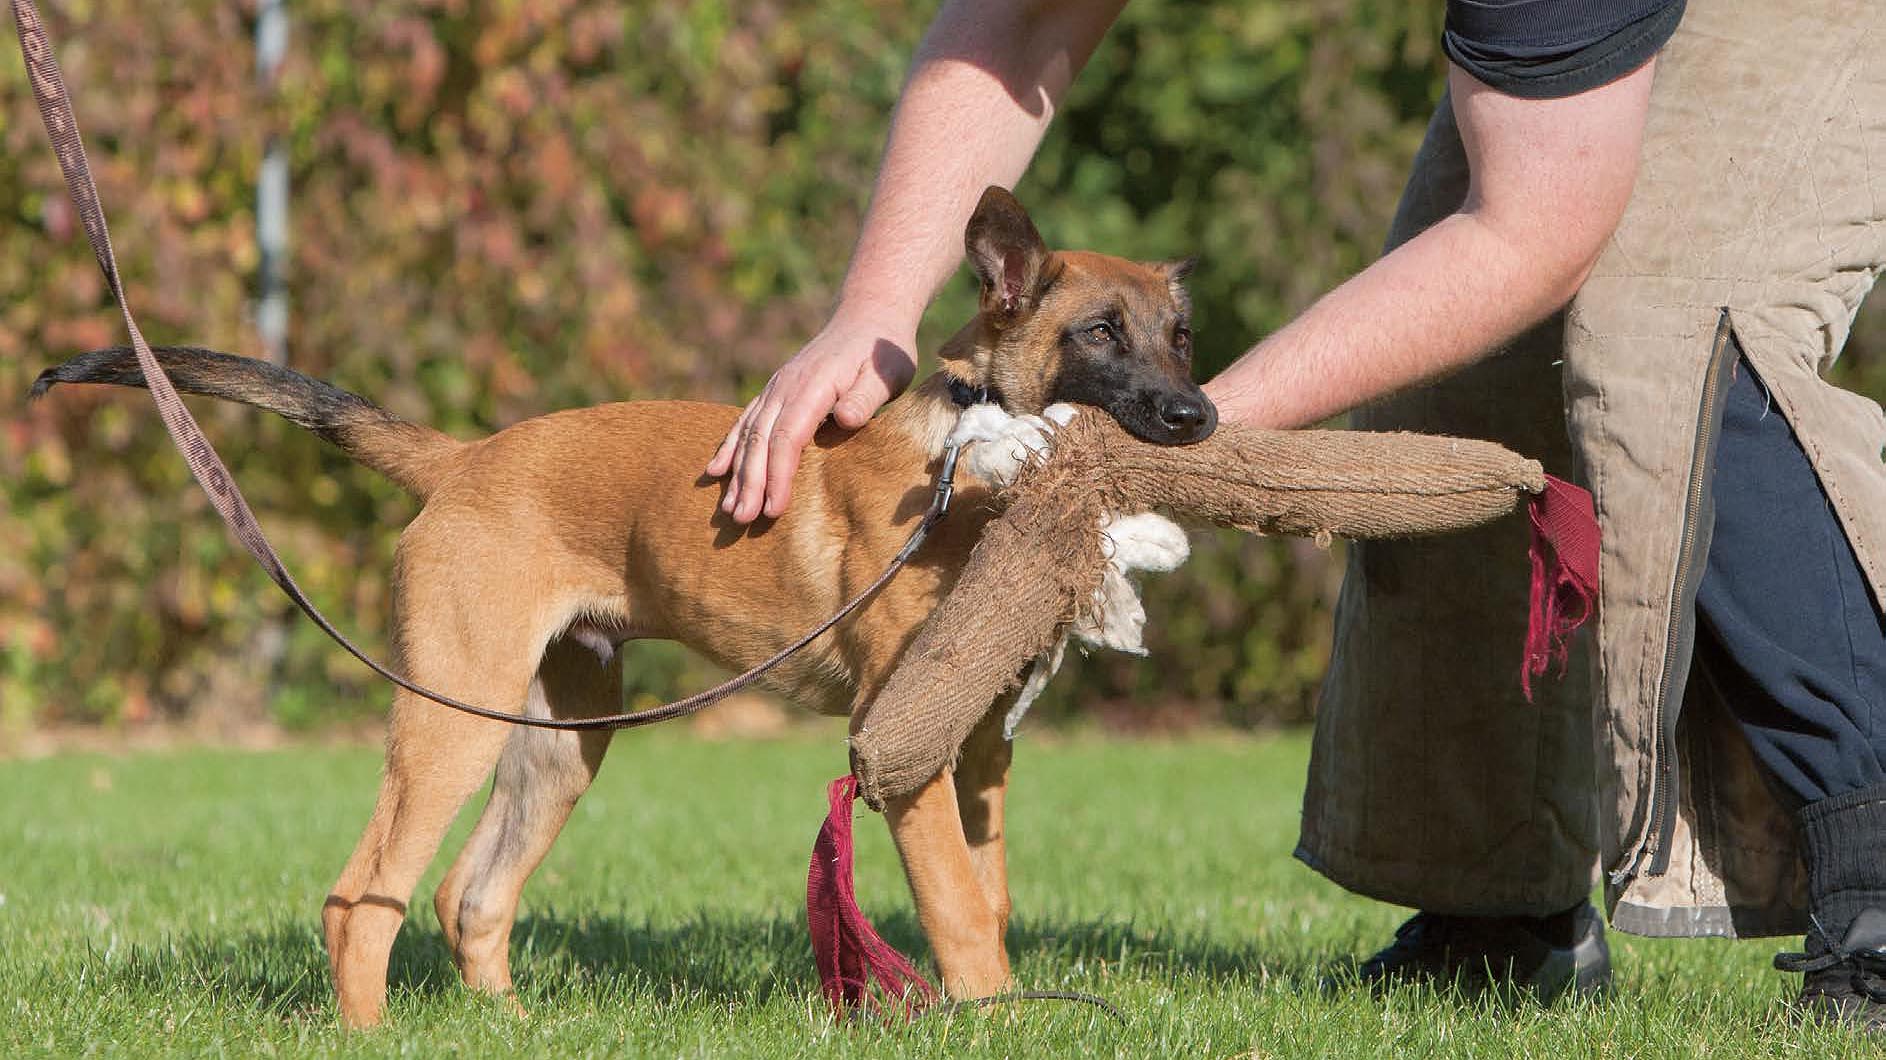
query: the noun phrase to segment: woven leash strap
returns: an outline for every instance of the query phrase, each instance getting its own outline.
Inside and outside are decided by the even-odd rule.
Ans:
[[[378,675],[408,691],[449,708],[486,719],[539,728],[563,730],[619,729],[657,723],[697,712],[748,685],[829,630],[883,587],[904,565],[948,507],[947,483],[940,483],[936,499],[894,561],[881,576],[826,621],[751,670],[694,696],[645,710],[580,719],[535,718],[474,705],[421,686],[373,659],[338,629],[306,596],[273,548],[229,472],[183,402],[141,332],[127,303],[104,215],[69,95],[34,0],[11,0],[29,81],[70,195],[110,291],[119,308],[146,383],[165,428],[227,528],[289,599],[337,644]]]

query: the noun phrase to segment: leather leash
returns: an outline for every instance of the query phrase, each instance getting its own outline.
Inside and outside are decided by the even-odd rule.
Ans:
[[[710,689],[671,703],[643,710],[579,719],[539,718],[473,705],[424,687],[379,663],[342,633],[305,595],[267,538],[233,478],[179,396],[135,322],[124,293],[103,212],[68,92],[33,0],[11,0],[29,80],[70,195],[110,291],[119,308],[152,399],[168,433],[228,529],[288,598],[336,643],[378,675],[408,691],[449,708],[482,718],[535,728],[584,731],[637,727],[690,715],[747,686],[822,635],[872,597],[902,569],[950,506],[958,449],[948,447],[930,507],[885,572],[828,619],[759,665]]]

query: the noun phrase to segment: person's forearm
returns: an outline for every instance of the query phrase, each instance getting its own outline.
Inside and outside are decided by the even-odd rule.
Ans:
[[[961,262],[963,227],[985,187],[995,183],[1011,188],[1032,157],[1063,94],[1117,14],[1123,0],[1100,3],[1005,3],[986,0],[951,0],[942,8],[918,51],[897,108],[873,196],[840,294],[839,313],[856,312],[891,320],[913,332],[928,302]]]
[[[1470,213],[1457,213],[1432,226],[1324,297],[1205,386],[1225,419],[1255,427],[1288,428],[1306,426],[1374,399],[1464,367],[1568,301],[1585,271],[1570,262],[1542,268],[1537,254],[1513,245]]]
[[[1449,78],[1452,104],[1473,177],[1463,205],[1326,296],[1205,386],[1226,421],[1277,429],[1303,426],[1468,365],[1572,299],[1622,217],[1634,181],[1655,62],[1607,85],[1564,99],[1537,101],[1505,97],[1455,70]]]

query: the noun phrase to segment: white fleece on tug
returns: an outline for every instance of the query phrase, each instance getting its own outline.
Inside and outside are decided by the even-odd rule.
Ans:
[[[1075,623],[1071,632],[1087,644],[1144,656],[1143,633],[1146,617],[1135,583],[1127,575],[1143,571],[1168,572],[1177,569],[1189,556],[1189,541],[1183,529],[1170,519],[1153,511],[1122,517],[1109,513],[1100,526],[1103,548],[1109,559],[1102,583],[1095,591],[1092,612]]]
[[[1041,415],[1011,415],[994,403],[981,403],[962,411],[947,443],[963,446],[962,467],[999,488],[1010,484],[1031,456],[1045,456],[1052,446],[1051,438],[1055,429],[1070,422],[1078,410],[1074,406],[1063,404],[1050,405]]]
[[[1189,556],[1189,541],[1182,527],[1155,511],[1126,516],[1107,515],[1099,529],[1108,563],[1100,586],[1095,589],[1091,609],[1079,618],[1052,650],[1037,658],[1004,721],[1004,737],[1012,740],[1023,717],[1061,665],[1070,636],[1078,639],[1087,647],[1107,648],[1145,656],[1143,637],[1146,615],[1132,574],[1143,571],[1175,571]]]

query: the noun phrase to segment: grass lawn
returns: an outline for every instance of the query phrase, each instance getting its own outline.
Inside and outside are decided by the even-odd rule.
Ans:
[[[826,739],[709,743],[666,734],[620,736],[607,767],[529,889],[512,946],[526,1020],[458,986],[428,899],[446,859],[430,872],[393,958],[391,1016],[384,1030],[351,1036],[338,1030],[318,929],[318,907],[370,810],[379,760],[374,749],[309,748],[266,753],[195,751],[113,758],[79,754],[0,767],[0,1055],[645,1055],[668,1056],[934,1055],[1732,1057],[1871,1055],[1867,1041],[1795,1026],[1783,1008],[1794,979],[1768,970],[1771,942],[1613,940],[1619,979],[1610,1000],[1551,1009],[1486,1005],[1410,988],[1385,996],[1323,988],[1324,977],[1387,938],[1403,911],[1348,897],[1291,859],[1307,742],[1302,736],[1157,742],[1033,739],[1019,747],[1010,843],[1017,917],[1009,939],[1022,985],[1101,993],[1129,1014],[1123,1027],[1085,1007],[1034,1002],[1014,1018],[966,1014],[900,1026],[834,1024],[818,994],[802,920],[806,858],[823,809],[823,784],[846,760],[836,727]],[[870,815],[860,821],[860,898],[891,941],[920,956],[924,950],[884,828]]]

